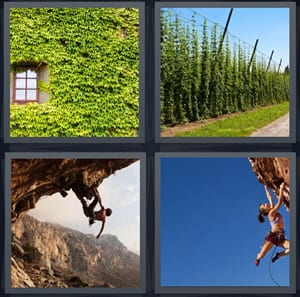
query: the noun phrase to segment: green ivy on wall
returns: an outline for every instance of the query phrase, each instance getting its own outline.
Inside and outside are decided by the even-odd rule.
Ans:
[[[49,71],[49,82],[39,82],[39,89],[49,92],[50,98],[45,104],[30,103],[23,105],[12,104],[10,108],[10,137],[48,137],[52,136],[67,137],[85,136],[90,137],[136,136],[139,124],[139,25],[138,9],[130,8],[10,8],[10,59],[12,67],[26,63],[47,63]]]

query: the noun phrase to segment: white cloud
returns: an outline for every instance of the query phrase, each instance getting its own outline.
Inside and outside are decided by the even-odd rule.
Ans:
[[[140,162],[137,162],[132,165],[128,167],[128,170],[122,170],[118,171],[113,175],[107,179],[105,179],[99,188],[99,191],[103,200],[104,206],[105,206],[116,209],[119,208],[123,208],[132,204],[136,203],[140,201],[140,172],[139,168]]]

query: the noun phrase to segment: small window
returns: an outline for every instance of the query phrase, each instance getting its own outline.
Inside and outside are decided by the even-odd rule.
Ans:
[[[14,73],[14,77],[13,102],[16,103],[21,103],[19,104],[30,102],[39,102],[38,81],[38,70],[36,66],[36,68],[30,67],[31,68],[21,67],[16,67]]]

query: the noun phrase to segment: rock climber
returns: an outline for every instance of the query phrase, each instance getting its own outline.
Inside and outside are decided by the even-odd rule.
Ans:
[[[288,255],[290,251],[290,244],[289,240],[285,238],[284,224],[282,215],[278,211],[283,202],[283,196],[284,182],[280,186],[279,196],[277,204],[274,206],[273,198],[267,186],[265,186],[266,195],[269,202],[269,204],[265,203],[259,205],[259,209],[258,219],[261,224],[265,221],[264,215],[268,217],[271,226],[271,230],[265,237],[265,239],[260,251],[257,255],[255,262],[255,265],[258,266],[261,260],[268,252],[274,245],[281,247],[285,250],[281,252],[277,252],[275,256],[272,259],[272,264],[280,258],[280,257]]]
[[[88,217],[89,217],[89,225],[92,225],[94,222],[94,220],[102,221],[102,225],[100,231],[96,237],[97,238],[99,238],[102,233],[104,229],[106,218],[112,214],[112,210],[109,208],[105,208],[102,204],[100,195],[96,187],[93,188],[94,194],[94,199],[90,205],[88,206],[84,198],[80,199],[81,202],[83,207],[84,214]],[[101,208],[99,211],[93,211],[96,206],[98,202]]]

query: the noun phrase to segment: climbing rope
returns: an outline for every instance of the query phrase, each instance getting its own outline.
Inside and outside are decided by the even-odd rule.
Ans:
[[[269,274],[271,278],[275,285],[276,284],[279,288],[280,286],[280,285],[273,277],[271,271],[271,262],[277,247],[275,244],[273,251],[273,252],[270,259],[269,264]]]

